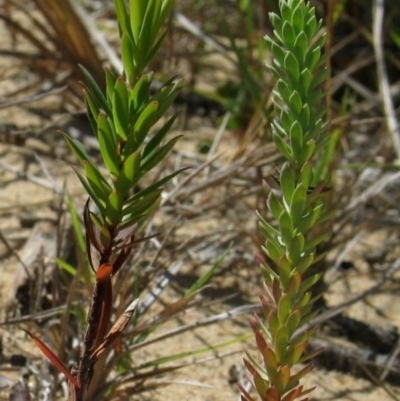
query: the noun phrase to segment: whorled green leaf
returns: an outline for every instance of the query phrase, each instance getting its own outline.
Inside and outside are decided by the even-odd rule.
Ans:
[[[121,38],[121,56],[125,74],[131,86],[134,82],[136,77],[135,76],[136,71],[135,70],[133,48],[130,36],[126,33],[124,33]]]
[[[129,110],[132,115],[136,115],[140,110],[143,107],[149,102],[150,96],[150,86],[152,74],[148,73],[141,76],[135,84],[130,93],[129,100]]]
[[[294,158],[293,154],[290,147],[285,141],[278,133],[273,131],[273,140],[278,149],[281,153],[288,161],[292,161]]]
[[[90,92],[85,88],[84,91],[86,106],[88,113],[87,113],[93,130],[94,130],[95,133],[97,130],[97,119],[99,112],[100,111],[99,106],[94,100]]]
[[[301,295],[303,294],[311,288],[321,279],[322,275],[322,273],[317,273],[319,274],[310,275],[312,276],[308,277],[302,282],[298,291],[299,295]]]
[[[305,9],[306,7],[303,1],[298,1],[292,12],[291,18],[290,22],[296,32],[301,32],[304,28],[305,19],[306,11]]]
[[[129,18],[128,11],[125,4],[125,0],[114,0],[114,8],[116,13],[121,35],[125,33],[129,35],[130,36],[132,36],[132,32]]]
[[[111,192],[111,187],[98,169],[95,164],[87,160],[83,162],[83,165],[87,181],[97,198],[98,198],[104,203],[106,202],[110,192]]]
[[[290,82],[291,86],[297,84],[300,74],[300,68],[297,60],[295,56],[291,51],[287,51],[286,55],[285,56],[283,68],[288,75]]]
[[[289,340],[295,332],[300,326],[301,314],[299,310],[293,310],[287,318],[286,323],[286,327],[288,331]]]
[[[163,43],[167,33],[167,31],[164,32],[164,33],[160,35],[160,37],[156,40],[154,44],[149,50],[147,53],[146,62],[148,64],[150,64],[152,60],[159,50],[162,44]]]
[[[117,79],[114,89],[113,97],[112,102],[112,115],[116,133],[121,141],[126,141],[128,137],[130,116],[128,109],[128,90],[126,82],[121,77]]]
[[[290,210],[291,199],[292,200],[295,188],[295,180],[291,166],[290,162],[285,162],[281,169],[280,174],[280,184],[283,196],[284,203],[286,210]]]
[[[302,155],[303,151],[303,130],[299,122],[297,120],[293,122],[289,132],[290,144],[293,154],[298,164],[301,165],[300,163],[300,159]]]
[[[161,1],[157,0],[148,0],[146,10],[141,22],[142,24],[140,35],[141,47],[143,50],[143,56],[146,57],[146,65],[149,61],[146,56],[155,43],[157,35],[159,28],[158,24],[160,23],[159,18],[160,15]]]
[[[277,269],[279,276],[279,281],[284,289],[285,288],[286,288],[292,274],[292,266],[289,261],[286,255],[282,255],[278,262],[277,261],[278,269]]]
[[[300,273],[296,271],[294,271],[291,275],[291,276],[287,285],[285,289],[286,293],[291,297],[292,301],[293,302],[296,297],[296,296],[299,291],[302,281],[302,277]]]
[[[296,342],[296,344],[290,345],[284,361],[284,363],[288,364],[289,366],[293,366],[298,364],[304,352],[305,347],[306,347],[308,342],[305,341],[301,342]]]
[[[283,248],[275,241],[268,240],[264,248],[268,257],[270,257],[277,264],[284,253],[284,252]]]
[[[151,3],[155,0],[142,1],[134,0],[129,0],[129,9],[130,25],[133,36],[134,41],[137,45],[141,37],[142,31],[143,22],[146,11],[150,3]]]
[[[142,158],[144,163],[146,162],[148,157],[149,157],[155,152],[166,135],[169,131],[176,120],[178,114],[176,114],[171,117],[168,120],[157,132],[144,147],[142,153]]]
[[[163,189],[158,189],[146,195],[142,198],[133,203],[132,203],[127,206],[123,208],[122,212],[123,216],[137,216],[142,215],[152,207],[152,206],[158,199],[161,195]]]
[[[270,191],[267,202],[268,207],[275,219],[276,220],[278,220],[281,214],[284,209],[284,207],[278,198],[275,194],[274,191]]]
[[[291,298],[288,294],[284,294],[280,299],[278,305],[277,314],[280,324],[286,324],[286,321],[291,311],[292,307],[292,302]]]
[[[112,102],[114,91],[114,89],[117,78],[111,70],[107,68],[105,68],[106,86],[106,93],[107,101],[110,105]]]
[[[178,140],[179,140],[181,136],[177,136],[173,138],[163,146],[162,146],[154,152],[148,156],[141,166],[141,171],[144,173],[149,171],[157,165],[163,160],[164,160],[169,153],[175,145]]]
[[[299,273],[304,274],[309,268],[312,264],[316,262],[315,257],[315,253],[311,251],[308,251],[297,260],[296,269]]]
[[[269,313],[268,318],[268,331],[272,337],[275,337],[278,330],[280,326],[279,320],[277,316],[277,312],[273,310]]]
[[[308,38],[307,37],[303,31],[301,31],[297,36],[295,40],[294,46],[292,50],[296,57],[298,61],[300,66],[305,67],[308,65],[304,65],[305,56],[306,56],[309,44],[308,42]]]
[[[272,25],[277,33],[281,36],[282,28],[283,26],[283,22],[281,17],[275,13],[271,12],[270,14],[269,12],[269,18]],[[267,42],[269,42],[271,40],[268,36]]]
[[[293,124],[294,118],[293,114],[291,114],[289,110],[287,110],[281,109],[279,115],[282,126],[282,129],[280,129],[279,124],[274,124],[279,130],[280,133],[282,137],[289,137],[290,128]]]
[[[269,240],[276,241],[276,240],[279,235],[279,231],[273,227],[267,222],[264,219],[260,219],[259,222],[259,227],[264,236]]]
[[[121,220],[121,215],[123,203],[123,200],[120,192],[115,189],[113,189],[109,195],[106,202],[105,213],[105,218],[106,222],[112,226],[116,226]]]
[[[277,390],[278,394],[282,395],[286,393],[286,392],[291,389],[287,388],[289,382],[290,376],[290,367],[286,364],[282,364],[282,365],[274,382],[275,386]]]
[[[127,205],[132,204],[141,198],[151,193],[157,189],[161,188],[163,185],[182,172],[188,169],[187,167],[178,170],[166,176],[154,183],[148,186],[135,194],[128,199],[125,204]]]
[[[288,105],[290,108],[290,112],[292,113],[293,117],[297,117],[300,113],[302,109],[303,105],[303,102],[297,90],[293,90],[289,100],[289,104]]]
[[[63,133],[64,138],[67,143],[77,159],[82,163],[87,160],[88,161],[90,161],[90,158],[86,151],[86,150],[82,143],[81,143],[77,140],[70,138],[67,134]]]
[[[75,172],[82,184],[89,196],[94,202],[98,208],[102,216],[105,209],[105,204],[102,199],[97,196],[93,189],[89,184],[87,180],[79,171],[75,170]]]
[[[315,14],[313,13],[309,13],[309,17],[310,18],[306,19],[305,18],[304,31],[306,35],[309,40],[313,38],[317,32],[318,28],[317,20]]]
[[[139,152],[134,152],[127,157],[124,161],[122,165],[119,173],[115,183],[115,187],[122,195],[124,197],[128,194],[129,190],[135,185],[138,180],[140,176],[140,172],[141,156]]]
[[[292,1],[289,5],[286,1],[280,1],[279,4],[279,8],[281,13],[282,19],[284,22],[288,22],[291,21],[292,15],[292,11],[291,6],[293,6],[293,2]]]
[[[302,259],[302,256],[304,248],[305,241],[304,236],[300,233],[296,233],[291,242],[288,246],[287,249],[287,254],[290,262],[293,266],[297,266],[297,263],[300,263]]]
[[[293,192],[292,198],[290,202],[290,214],[293,225],[295,227],[297,226],[297,222],[302,219],[303,215],[305,212],[306,203],[307,195],[307,190],[302,183],[299,183]]]
[[[283,23],[282,30],[281,35],[282,33],[282,38],[284,42],[286,47],[293,49],[295,44],[295,41],[296,37],[293,28],[288,21],[283,18],[284,22]]]
[[[285,358],[289,341],[288,334],[286,327],[284,325],[280,325],[275,334],[275,338],[273,339],[274,343],[274,349],[275,353],[278,363],[280,363]]]
[[[108,118],[105,113],[101,112],[98,117],[98,124],[97,137],[99,144],[100,152],[104,163],[107,169],[112,176],[117,177],[119,174],[119,167],[118,152],[116,140]]]
[[[87,69],[80,65],[80,68],[84,74],[86,85],[95,103],[107,113],[105,114],[111,115],[111,111],[105,95],[103,93],[96,81]]]
[[[261,399],[266,399],[266,395],[269,388],[269,384],[268,380],[262,378],[262,377],[257,371],[253,376],[253,382],[256,389]]]
[[[171,105],[175,99],[177,95],[180,88],[180,80],[175,77],[173,77],[164,84],[161,89],[154,94],[151,101],[158,101],[159,107],[155,119],[157,121],[164,115],[166,111]]]
[[[126,157],[133,152],[137,152],[140,146],[143,142],[148,134],[154,122],[154,118],[156,113],[158,109],[158,102],[150,102],[141,112],[134,125],[131,131],[123,150],[123,157]]]
[[[280,96],[285,103],[289,103],[289,101],[292,91],[289,87],[287,83],[287,82],[282,79],[277,80],[276,89],[274,92],[274,96]]]
[[[311,111],[310,113],[310,108],[308,104],[303,104],[303,106],[298,116],[298,120],[304,129],[305,128],[307,134],[307,132],[308,128],[309,130]],[[304,138],[307,139],[307,135],[305,135]]]
[[[317,235],[316,235],[312,238],[307,239],[307,242],[305,246],[305,252],[310,251],[316,248],[316,246],[325,241],[331,236],[331,232],[329,231],[321,233]]]

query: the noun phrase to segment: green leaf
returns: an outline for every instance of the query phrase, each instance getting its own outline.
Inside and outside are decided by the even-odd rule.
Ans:
[[[153,0],[144,1],[138,0],[129,0],[129,7],[130,25],[132,32],[134,41],[137,46],[139,42],[141,37],[141,31],[144,18],[146,10],[148,6]]]
[[[283,206],[276,195],[275,195],[274,191],[270,191],[268,198],[267,204],[269,209],[276,220],[278,220],[284,208]]]
[[[88,161],[90,161],[90,158],[87,153],[85,148],[80,142],[69,137],[67,134],[63,133],[64,138],[78,160],[82,163],[87,160]]]
[[[283,18],[285,20],[283,24],[281,35],[286,47],[292,49],[294,48],[296,36],[295,35],[293,28],[288,21]]]
[[[123,33],[121,40],[121,56],[125,74],[126,74],[128,81],[132,86],[136,77],[135,76],[135,70],[134,61],[133,48],[131,40],[129,34]]]
[[[299,65],[297,60],[295,56],[292,52],[288,51],[286,54],[283,67],[285,71],[288,75],[289,76],[291,85],[297,85],[300,74]]]
[[[288,294],[284,294],[279,301],[278,306],[278,314],[277,314],[280,324],[285,324],[288,317],[291,311],[292,305],[291,298]]]
[[[265,247],[263,247],[263,249],[268,257],[269,257],[277,264],[278,264],[282,256],[285,252],[283,248],[275,241],[268,240],[266,243]]]
[[[296,90],[295,90],[294,89],[290,97],[289,102],[290,111],[295,115],[293,116],[297,116],[299,115],[301,111],[303,106],[303,102],[299,94]]]
[[[289,339],[287,330],[285,326],[280,326],[276,332],[274,340],[274,348],[278,364],[285,358]]]
[[[112,226],[116,226],[121,220],[121,213],[123,204],[123,200],[120,193],[114,188],[109,195],[106,201],[105,213],[105,217],[106,223]]]
[[[124,216],[140,216],[142,215],[151,208],[153,204],[157,201],[161,194],[163,190],[161,189],[157,189],[152,192],[147,194],[143,198],[136,200],[134,203],[130,203],[129,206],[123,208],[122,212]]]
[[[317,273],[319,274],[315,274],[305,279],[301,284],[299,290],[299,295],[302,295],[316,284],[322,276],[322,273]]]
[[[141,112],[134,125],[133,130],[128,139],[123,150],[123,156],[126,157],[130,154],[137,151],[149,133],[150,129],[154,122],[154,118],[158,108],[158,102],[150,102]]]
[[[311,40],[315,35],[317,31],[317,22],[315,14],[311,13],[310,17],[306,22],[304,26],[304,31],[309,40]]]
[[[304,274],[308,269],[315,261],[315,255],[313,252],[309,251],[309,252],[301,256],[301,258],[297,261],[296,265],[296,269],[299,273]]]
[[[150,155],[156,151],[159,145],[171,128],[175,121],[178,115],[179,114],[176,114],[170,118],[169,119],[158,131],[145,146],[142,152],[143,163],[144,161],[145,163],[147,159]]]
[[[287,210],[290,210],[290,205],[293,195],[295,189],[295,185],[293,173],[291,166],[289,162],[285,162],[281,169],[280,176],[280,184],[282,191],[283,196],[284,204]]]
[[[271,334],[273,337],[275,334],[278,330],[280,326],[279,320],[277,316],[277,312],[272,310],[269,314],[268,319],[268,330]]]
[[[193,295],[198,291],[204,287],[204,286],[210,279],[214,274],[216,270],[220,267],[222,263],[230,252],[232,248],[233,244],[234,243],[230,243],[228,247],[217,259],[210,269],[209,269],[197,279],[195,283],[187,290],[185,292],[184,297],[192,296]]]
[[[114,0],[114,8],[116,13],[119,26],[122,34],[127,33],[130,37],[132,34],[129,18],[126,6],[125,5],[125,1],[123,0]]]
[[[298,164],[302,165],[302,163],[300,163],[300,159],[302,155],[303,151],[303,130],[301,126],[298,121],[294,121],[291,126],[289,131],[290,145],[292,149],[293,154]]]
[[[283,25],[283,22],[280,16],[279,16],[275,13],[271,12],[270,14],[269,12],[269,18],[272,25],[279,35],[281,34]],[[267,36],[266,35],[265,39],[267,42],[267,43],[272,40]]]
[[[85,253],[86,249],[85,239],[83,234],[82,225],[74,200],[67,191],[67,203],[69,215],[71,218],[74,235],[77,245],[78,243],[78,248],[82,255]]]
[[[259,226],[262,233],[266,238],[272,240],[272,241],[276,241],[276,239],[279,235],[279,231],[277,230],[259,216],[260,221],[259,222]]]
[[[94,202],[98,208],[101,214],[103,214],[105,207],[103,200],[99,198],[88,183],[86,179],[87,178],[84,178],[82,174],[75,170],[75,172],[77,175],[83,186],[90,197]]]
[[[297,223],[302,217],[305,209],[307,194],[306,195],[307,190],[301,182],[295,189],[290,203],[290,213],[292,221],[294,226],[297,227]]]
[[[125,81],[120,77],[115,84],[112,102],[112,112],[113,120],[116,132],[121,141],[126,141],[128,137],[129,125],[128,100],[128,92]]]
[[[303,1],[299,1],[297,5],[294,9],[292,13],[291,20],[291,24],[296,32],[301,32],[304,28],[305,10],[304,3]]]
[[[288,245],[287,250],[288,257],[290,262],[293,266],[297,266],[297,265],[302,259],[301,255],[303,254],[304,247],[305,241],[304,237],[301,233],[297,233],[293,238],[290,244]]]
[[[138,180],[140,176],[140,172],[141,156],[139,152],[134,152],[126,158],[121,168],[121,170],[115,183],[115,188],[120,191],[123,197],[124,197],[135,184]]]
[[[110,69],[106,68],[105,70],[106,84],[107,104],[111,104],[113,97],[115,84],[117,79],[116,77]]]
[[[288,333],[288,334],[289,340],[295,332],[299,327],[300,322],[301,318],[301,314],[299,310],[295,310],[291,312],[286,321],[286,326]]]
[[[288,23],[291,22],[292,16],[291,3],[290,5],[285,1],[280,1],[279,4],[279,6],[281,14],[283,21]]]
[[[309,42],[308,44],[308,39],[304,32],[302,30],[297,36],[295,40],[294,47],[293,51],[297,59],[301,66],[303,66],[307,67],[307,65],[304,65],[305,56],[306,56],[308,48]]]
[[[292,222],[291,217],[288,212],[284,210],[281,215],[279,219],[279,227],[280,237],[287,248],[288,247],[289,247],[295,235],[294,228]]]
[[[102,202],[106,202],[110,192],[111,188],[100,172],[94,164],[89,161],[83,161],[83,165],[85,172],[87,181],[97,198],[99,198]]]
[[[91,120],[92,129],[93,129],[95,133],[97,129],[97,117],[99,113],[99,107],[94,100],[90,92],[85,88],[84,90],[84,94],[86,103],[86,107],[88,111],[88,115]]]
[[[286,104],[290,102],[289,101],[292,91],[291,87],[290,89],[287,82],[281,79],[280,78],[277,82],[277,87],[276,91],[273,92],[274,96],[275,96],[279,95]]]
[[[152,74],[148,73],[149,74],[142,75],[136,83],[130,93],[129,104],[130,113],[133,115],[136,115],[143,105],[147,104],[149,100],[150,96],[150,86]]]
[[[178,136],[173,138],[163,146],[148,156],[141,166],[141,172],[145,173],[149,171],[166,158],[166,157],[175,145],[178,140],[179,140],[181,136]]]
[[[126,201],[126,204],[130,204],[135,202],[139,199],[159,188],[163,185],[182,172],[188,169],[188,167],[186,167],[178,170],[164,177],[158,181],[148,186],[144,189],[137,193],[131,197]]]
[[[119,165],[116,140],[110,126],[109,121],[106,115],[102,111],[98,117],[98,125],[97,136],[99,144],[100,152],[104,163],[106,167],[112,176],[117,177],[119,174]]]
[[[288,161],[292,161],[293,159],[294,158],[290,147],[282,138],[277,132],[273,130],[273,140],[275,144],[280,152]]]
[[[109,105],[105,96],[95,80],[88,70],[87,70],[81,65],[79,65],[79,66],[83,73],[86,81],[87,86],[91,95],[93,99],[99,106],[101,108],[105,111],[107,115],[111,115],[111,111]]]

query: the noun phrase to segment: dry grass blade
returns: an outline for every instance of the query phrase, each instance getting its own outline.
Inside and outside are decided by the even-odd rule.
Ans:
[[[85,26],[77,14],[70,0],[65,0],[62,2],[55,2],[52,0],[32,0],[41,11],[46,20],[53,29],[57,39],[60,51],[62,52],[65,60],[70,60],[72,66],[80,64],[90,71],[100,85],[104,85],[104,76],[101,62],[91,42],[91,39]]]
[[[377,75],[379,82],[379,86],[389,133],[391,135],[393,144],[397,157],[397,162],[400,162],[400,126],[397,120],[395,107],[391,96],[389,83],[383,50],[383,42],[382,37],[384,13],[384,0],[374,0],[372,15],[374,16],[373,33],[373,38],[376,61],[377,69]]]

